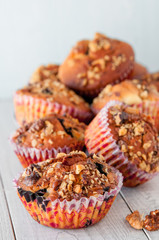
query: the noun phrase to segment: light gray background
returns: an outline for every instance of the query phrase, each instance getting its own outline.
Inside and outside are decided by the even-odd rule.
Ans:
[[[136,59],[147,66],[152,71],[159,71],[159,0],[0,0],[0,90],[0,98],[6,98],[11,97],[16,89],[21,87],[26,84],[33,71],[41,64],[56,63],[61,63],[67,55],[70,49],[76,41],[85,38],[92,38],[96,31],[104,33],[112,37],[124,40],[132,44],[136,53]]]

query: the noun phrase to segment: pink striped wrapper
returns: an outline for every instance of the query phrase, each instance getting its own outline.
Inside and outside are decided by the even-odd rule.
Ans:
[[[60,104],[56,102],[52,102],[48,100],[41,99],[32,97],[33,96],[21,95],[16,93],[14,96],[14,103],[16,119],[21,126],[24,122],[30,122],[43,117],[52,113],[56,113],[61,115],[68,114],[73,117],[78,119],[79,121],[87,123],[92,119],[92,112],[90,111],[84,111],[75,107],[67,106],[63,104]]]
[[[50,158],[54,158],[56,157],[58,153],[67,153],[67,154],[74,150],[82,150],[83,148],[84,147],[79,145],[74,147],[74,148],[66,146],[62,147],[58,147],[56,150],[55,148],[49,149],[45,148],[47,149],[41,150],[36,148],[26,147],[21,146],[17,144],[12,141],[11,142],[13,146],[14,151],[20,161],[20,162],[24,168],[25,168],[31,164],[35,164],[39,162],[41,162]]]
[[[149,173],[144,171],[139,168],[135,164],[131,163],[128,159],[120,149],[113,137],[113,136],[109,127],[108,118],[108,109],[112,106],[117,105],[121,105],[124,103],[117,101],[111,101],[106,104],[106,105],[97,115],[89,125],[87,129],[86,128],[85,139],[85,143],[89,153],[102,154],[108,164],[115,167],[116,168],[123,174],[124,178],[123,185],[129,187],[134,187],[143,183],[149,180],[157,174],[158,173]]]

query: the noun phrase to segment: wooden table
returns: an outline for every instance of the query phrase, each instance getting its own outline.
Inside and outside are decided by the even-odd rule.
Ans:
[[[137,209],[142,213],[147,214],[151,210],[159,209],[159,188],[158,190],[159,176],[141,186],[131,189],[123,187],[121,192],[117,197],[112,207],[106,217],[97,224],[86,229],[68,230],[63,230],[53,229],[41,225],[34,221],[27,212],[20,201],[16,193],[16,189],[13,185],[12,180],[18,173],[22,171],[22,168],[9,143],[8,138],[13,131],[17,128],[13,115],[13,106],[11,100],[0,101],[0,193],[0,240],[10,240],[14,239],[23,240],[64,240],[104,240],[102,239],[111,240],[144,240],[148,239],[159,240],[159,231],[153,232],[148,232],[144,230],[135,230],[129,226],[129,224],[125,221],[125,217],[132,211]]]

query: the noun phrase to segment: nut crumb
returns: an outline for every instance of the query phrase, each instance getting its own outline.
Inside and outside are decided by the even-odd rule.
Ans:
[[[141,216],[139,212],[138,211],[134,211],[134,212],[128,215],[127,215],[126,219],[131,226],[136,229],[142,229],[143,227],[143,221]]]

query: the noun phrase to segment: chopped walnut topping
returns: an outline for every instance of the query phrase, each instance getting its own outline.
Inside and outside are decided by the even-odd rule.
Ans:
[[[58,158],[66,156],[66,153],[58,153],[57,155],[57,159]]]
[[[121,151],[123,152],[127,152],[127,149],[125,145],[123,144],[121,147]]]
[[[79,73],[77,76],[77,78],[81,78],[79,79],[86,77],[86,73],[85,72],[83,73]]]
[[[45,121],[46,126],[45,131],[45,135],[47,136],[51,134],[52,134],[53,130],[53,126],[49,121]]]
[[[50,198],[51,200],[60,199],[60,200],[65,199],[69,200],[76,199],[78,200],[82,197],[87,197],[94,196],[103,195],[108,192],[112,189],[116,188],[118,181],[115,171],[108,165],[99,157],[95,156],[88,156],[82,155],[82,152],[72,152],[60,157],[49,159],[34,166],[32,166],[26,170],[25,174],[21,175],[21,177],[18,183],[24,190],[29,191],[35,192],[45,188],[46,192],[46,196]]]
[[[114,70],[120,65],[122,65],[120,64],[126,61],[126,58],[124,54],[120,56],[113,56],[112,59],[112,70]]]
[[[79,185],[75,185],[73,189],[74,191],[74,192],[78,193],[78,194],[82,192],[81,186]]]
[[[99,38],[101,39],[96,39],[96,41],[90,41],[89,44],[89,49],[93,52],[95,52],[103,48],[106,50],[108,50],[111,46],[110,42],[105,38],[106,39],[103,38]]]
[[[136,229],[142,229],[143,227],[143,221],[141,216],[138,211],[134,211],[134,212],[128,215],[127,215],[126,219],[131,226]]]
[[[64,137],[66,134],[67,133],[63,131],[59,131],[56,133],[60,136],[62,137],[60,138],[64,138]]]
[[[109,126],[114,139],[126,158],[132,163],[142,170],[146,172],[157,172],[159,168],[159,143],[157,137],[157,132],[154,128],[151,122],[149,122],[148,118],[140,114],[132,113],[134,112],[129,111],[129,107],[124,105],[119,107],[119,105],[116,107],[113,106],[109,108],[108,115]]]
[[[137,125],[134,130],[135,137],[136,136],[137,136],[141,135],[144,131],[144,129],[142,125]]]
[[[52,174],[54,170],[55,169],[51,168],[47,171],[47,174]]]
[[[119,112],[115,117],[115,122],[117,126],[120,126],[121,120]]]
[[[119,136],[123,136],[127,133],[127,129],[126,128],[122,126],[119,130]]]
[[[60,189],[65,190],[66,190],[67,183],[63,181],[60,186]]]
[[[85,170],[85,166],[83,165],[76,165],[76,174],[79,174],[84,168]]]
[[[148,141],[150,142],[147,142],[143,144],[143,148],[146,150],[151,147],[152,141]]]
[[[101,67],[101,69],[105,69],[105,65],[106,63],[104,59],[102,58],[100,59],[94,60],[92,63],[93,66],[99,64]]]
[[[71,181],[75,181],[75,176],[73,174],[69,174],[69,180]]]

